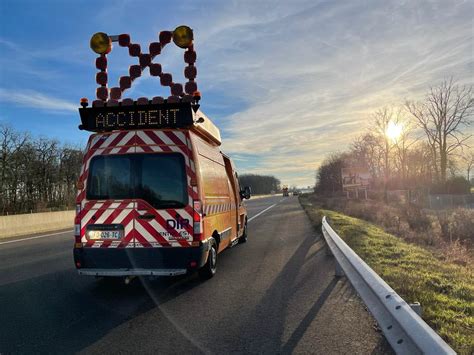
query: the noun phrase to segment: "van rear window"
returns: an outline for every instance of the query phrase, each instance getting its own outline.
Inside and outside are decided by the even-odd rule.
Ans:
[[[165,154],[133,154],[97,156],[92,159],[90,164],[87,188],[87,199],[92,200],[125,199],[142,199],[156,208],[181,208],[188,204],[186,176],[184,158],[180,153],[167,153]]]

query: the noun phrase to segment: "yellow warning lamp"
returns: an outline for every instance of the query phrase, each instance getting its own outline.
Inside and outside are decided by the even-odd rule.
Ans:
[[[179,47],[185,49],[189,47],[192,43],[193,39],[193,31],[190,27],[183,25],[177,27],[176,28],[173,32],[173,42]]]
[[[88,99],[86,98],[81,98],[80,101],[80,105],[83,107],[87,107],[88,105]]]
[[[111,39],[107,34],[102,32],[99,32],[94,34],[91,38],[90,42],[90,46],[93,51],[98,54],[106,54],[110,52],[112,48],[112,43]]]

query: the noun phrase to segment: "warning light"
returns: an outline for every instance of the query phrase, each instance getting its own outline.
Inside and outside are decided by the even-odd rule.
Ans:
[[[196,100],[200,100],[201,99],[201,95],[200,91],[196,91],[198,90],[194,91],[193,96]]]
[[[173,41],[178,47],[183,48],[187,48],[192,44],[193,38],[193,32],[191,28],[187,26],[183,25],[177,27],[176,28],[173,32]]]
[[[88,99],[86,98],[81,98],[80,101],[80,105],[83,107],[87,107],[88,105]]]
[[[110,52],[112,48],[112,42],[110,38],[107,34],[102,32],[99,32],[94,34],[91,38],[90,42],[90,46],[93,51],[98,54],[106,54]]]

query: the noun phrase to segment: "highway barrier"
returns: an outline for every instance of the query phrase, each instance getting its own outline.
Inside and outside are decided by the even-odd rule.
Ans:
[[[48,212],[40,213],[22,214],[6,216],[0,216],[0,239],[18,236],[40,233],[47,232],[69,228],[73,229],[73,226],[75,211],[71,210],[70,211]]]
[[[336,260],[336,276],[345,275],[359,295],[373,316],[377,321],[387,340],[397,354],[456,354],[454,350],[415,312],[409,304],[405,301],[377,274],[343,241],[327,222],[326,217],[322,218],[322,231],[329,250]]]

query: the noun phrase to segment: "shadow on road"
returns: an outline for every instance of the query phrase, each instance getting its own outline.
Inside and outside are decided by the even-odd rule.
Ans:
[[[286,321],[288,313],[288,305],[293,300],[296,289],[296,282],[299,278],[307,276],[301,272],[302,268],[307,262],[306,258],[313,245],[317,243],[319,239],[312,233],[307,235],[298,246],[295,251],[266,292],[264,296],[254,310],[253,315],[240,330],[241,338],[248,339],[247,344],[242,344],[243,347],[242,352],[259,353],[282,353],[282,348],[280,343],[275,339],[283,339]],[[328,295],[326,295],[321,299],[319,307],[323,304]],[[329,294],[332,288],[327,288]],[[320,252],[316,251],[314,257]],[[297,332],[295,336],[300,335]]]
[[[2,322],[0,334],[0,353],[75,353],[93,343],[119,325],[164,303],[201,284],[200,279],[195,275],[149,280],[136,280],[127,286],[122,282],[112,282],[101,279],[79,277],[74,270],[70,270],[48,274],[42,276],[0,286],[0,311]]]
[[[315,318],[321,308],[335,287],[339,279],[334,278],[324,290],[317,300],[314,305],[309,311],[299,325],[294,331],[287,342],[281,349],[281,353],[292,353],[294,349],[297,345],[299,341],[303,336],[306,330],[310,325]]]

